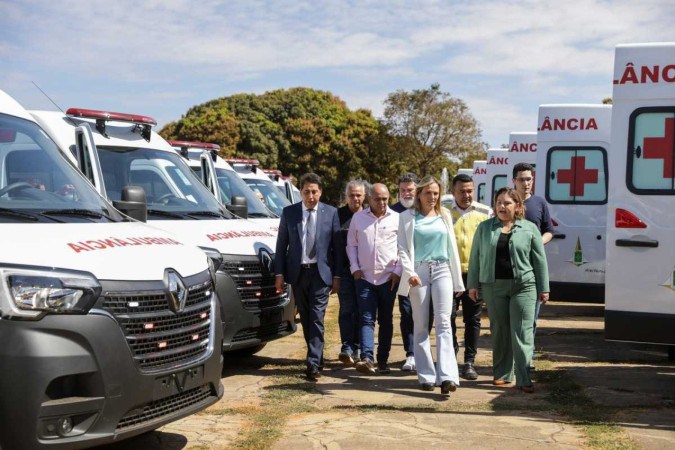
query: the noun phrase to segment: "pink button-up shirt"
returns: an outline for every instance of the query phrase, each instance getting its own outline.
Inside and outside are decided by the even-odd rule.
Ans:
[[[388,207],[385,214],[378,218],[368,209],[357,212],[352,218],[348,233],[346,250],[350,261],[350,270],[352,274],[359,270],[363,271],[364,279],[373,285],[380,285],[388,281],[392,273],[401,276],[402,269],[398,256],[397,237],[399,221],[399,214]]]

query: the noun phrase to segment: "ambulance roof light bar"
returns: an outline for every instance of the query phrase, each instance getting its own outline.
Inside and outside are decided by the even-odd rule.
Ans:
[[[227,158],[226,161],[233,166],[236,165],[244,165],[249,166],[252,172],[256,173],[257,169],[260,164],[259,160],[255,159],[245,158]]]
[[[208,150],[214,163],[217,159],[219,148],[221,147],[217,144],[213,143],[207,143],[196,141],[166,140],[170,145],[174,147],[180,147],[180,154],[186,159],[188,159],[188,148],[198,148]]]
[[[263,169],[263,172],[269,176],[273,181],[279,181],[279,180],[284,178],[281,170],[277,169]]]
[[[156,120],[151,117],[133,114],[77,108],[69,108],[66,112],[66,116],[75,117],[96,119],[96,128],[100,134],[107,138],[109,137],[106,132],[106,122],[111,121],[131,123],[135,125],[134,131],[138,130],[144,139],[149,143],[151,136],[151,127],[157,125]]]

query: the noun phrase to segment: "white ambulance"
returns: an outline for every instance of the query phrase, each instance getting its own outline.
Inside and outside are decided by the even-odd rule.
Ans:
[[[513,169],[517,163],[527,163],[532,165],[535,169],[532,194],[536,193],[534,186],[536,183],[536,166],[537,144],[537,132],[511,132],[509,135],[509,141],[508,150],[509,154],[508,169],[508,179],[507,186],[514,187],[513,178]]]
[[[279,217],[270,210],[225,160],[218,155],[219,146],[217,144],[188,141],[169,140],[168,142],[185,160],[190,167],[221,204],[226,206],[235,204],[241,204],[241,198],[245,199],[247,207],[245,217],[264,228],[270,230],[276,237],[279,226]],[[243,212],[236,215],[242,216]]]
[[[474,181],[474,194],[475,200],[480,203],[485,204],[486,192],[486,172],[487,160],[478,160],[473,163],[472,177]]]
[[[179,236],[184,241],[200,247],[215,248],[223,259],[217,270],[216,289],[221,305],[221,316],[224,332],[223,351],[236,350],[240,353],[254,353],[263,348],[266,342],[291,334],[295,331],[295,307],[286,290],[280,293],[276,293],[273,263],[276,235],[247,220],[239,218],[224,208],[207,189],[172,146],[152,130],[155,120],[145,116],[72,108],[63,113],[50,111],[36,111],[31,114],[55,140],[66,148],[75,144],[73,129],[85,123],[92,127],[93,145],[85,152],[71,157],[97,189],[110,200],[119,200],[121,192],[129,185],[142,186],[147,199],[147,216],[150,224]]]
[[[675,357],[675,240],[675,42],[669,43],[618,45],[615,53],[611,140],[608,166],[610,175],[607,220],[607,264],[606,273],[605,330],[607,339],[670,345],[671,357]]]
[[[508,185],[510,179],[512,178],[509,172],[509,153],[507,149],[503,148],[490,148],[487,152],[486,175],[485,181],[486,183],[486,196],[484,204],[493,207],[494,205],[494,194],[501,188]]]
[[[5,449],[79,449],[114,442],[152,430],[215,403],[222,396],[220,344],[223,336],[214,288],[215,271],[201,250],[170,234],[123,216],[67,161],[63,152],[16,101],[0,90],[0,288],[0,418],[0,448]],[[72,129],[85,141],[92,135],[86,126]],[[141,213],[145,205],[132,205],[128,199],[124,206],[137,206]]]
[[[537,141],[538,141],[536,191],[546,200],[556,232],[545,248],[547,256],[552,299],[604,303],[606,225],[608,182],[608,160],[611,122],[611,106],[598,104],[588,105],[543,105],[539,106]]]
[[[299,189],[292,183],[291,177],[282,175],[284,174],[278,169],[263,169],[263,171],[292,204],[302,201]]]
[[[473,174],[473,168],[459,168],[456,175],[463,174],[470,176],[474,175]]]
[[[257,159],[235,158],[227,158],[226,160],[232,167],[242,178],[254,192],[258,192],[262,195],[265,205],[273,212],[280,217],[284,207],[290,205],[291,203],[282,192],[275,185],[263,171],[260,167],[260,163]]]

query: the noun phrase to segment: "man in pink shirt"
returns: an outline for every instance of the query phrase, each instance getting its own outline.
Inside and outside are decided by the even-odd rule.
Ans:
[[[368,201],[370,208],[356,213],[352,218],[347,237],[347,252],[350,262],[350,269],[355,280],[358,300],[359,323],[361,346],[361,360],[356,363],[356,369],[363,374],[376,374],[374,361],[374,336],[375,320],[379,323],[377,358],[377,372],[384,374],[390,373],[388,361],[393,333],[393,310],[395,298],[402,269],[398,257],[397,238],[399,214],[388,207],[389,195],[388,188],[383,184],[377,183],[372,185],[368,193]]]

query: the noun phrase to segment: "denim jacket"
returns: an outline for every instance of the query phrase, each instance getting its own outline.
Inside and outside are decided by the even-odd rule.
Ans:
[[[514,281],[522,285],[532,281],[536,283],[538,293],[550,291],[547,263],[544,247],[540,232],[534,224],[524,219],[517,219],[511,231],[511,237],[509,241],[509,253],[513,269]],[[471,251],[467,280],[467,289],[477,288],[482,284],[495,283],[495,266],[497,243],[503,224],[495,217],[481,222],[475,233]]]

